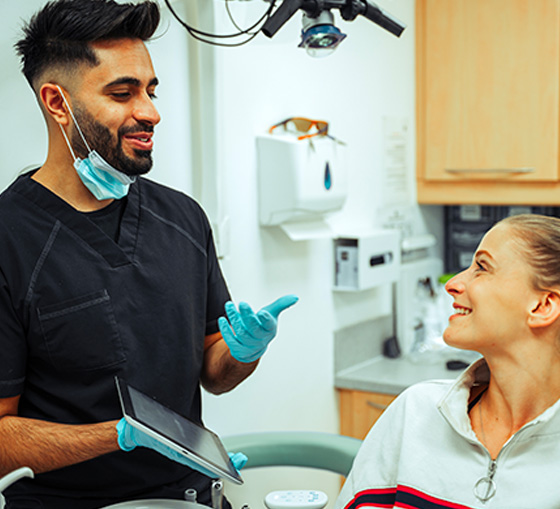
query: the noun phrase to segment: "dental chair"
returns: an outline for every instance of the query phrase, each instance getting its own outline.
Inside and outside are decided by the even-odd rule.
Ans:
[[[354,438],[328,433],[291,431],[293,432],[264,432],[224,437],[222,439],[227,451],[240,451],[247,455],[248,461],[242,472],[246,481],[243,486],[227,484],[226,493],[234,508],[242,508],[247,505],[251,509],[322,509],[334,497],[338,494],[341,484],[341,476],[347,477],[362,441]],[[329,494],[316,490],[317,485],[329,486]],[[303,468],[270,468],[268,467],[305,467]]]
[[[271,466],[296,466],[313,468],[330,471],[345,476],[349,473],[353,461],[362,442],[361,440],[345,436],[327,433],[311,432],[266,432],[229,436],[222,439],[227,451],[241,451],[248,457],[248,461],[244,469]]]
[[[264,432],[229,436],[221,438],[227,451],[243,452],[249,458],[243,470],[264,467],[275,467],[280,466],[303,467],[328,471],[344,476],[348,474],[362,441],[354,438],[335,434],[315,432]],[[186,501],[160,500],[154,500],[127,502],[110,506],[104,509],[208,509],[208,506]],[[31,469],[25,467],[16,471],[0,480],[0,509],[3,507],[1,492],[7,486],[23,477],[34,477]]]

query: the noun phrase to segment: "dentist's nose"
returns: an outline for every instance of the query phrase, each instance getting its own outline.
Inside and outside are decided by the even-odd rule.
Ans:
[[[159,123],[161,119],[160,115],[151,98],[148,96],[139,102],[133,112],[133,117],[139,122],[147,124],[154,126]]]

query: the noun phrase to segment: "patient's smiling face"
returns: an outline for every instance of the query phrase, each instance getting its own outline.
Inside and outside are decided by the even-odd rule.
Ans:
[[[523,338],[528,331],[528,314],[538,300],[539,291],[532,286],[532,272],[519,247],[519,240],[510,225],[500,224],[490,230],[483,238],[474,256],[471,266],[448,281],[445,289],[454,299],[455,312],[449,319],[449,324],[443,336],[446,343],[457,348],[476,350],[483,354],[488,351],[507,350],[515,340]]]

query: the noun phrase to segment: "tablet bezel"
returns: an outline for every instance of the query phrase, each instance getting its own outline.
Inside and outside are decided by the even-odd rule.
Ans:
[[[195,463],[217,475],[238,484],[243,484],[243,479],[232,463],[220,439],[214,432],[169,408],[128,383],[122,378],[115,376],[115,381],[124,417],[129,424],[176,451]],[[161,407],[176,416],[178,420],[186,422],[188,426],[195,426],[211,439],[212,443],[216,444],[217,451],[224,460],[224,466],[218,465],[200,453],[166,435],[145,419],[138,416],[134,408],[130,394],[129,387],[150,400],[156,405]]]

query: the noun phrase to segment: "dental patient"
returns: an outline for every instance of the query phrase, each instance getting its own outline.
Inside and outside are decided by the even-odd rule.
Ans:
[[[446,290],[454,299],[455,310],[444,333],[444,340],[449,346],[477,351],[484,357],[474,363],[455,381],[433,381],[420,383],[404,391],[384,413],[368,434],[354,462],[353,467],[335,505],[335,509],[356,509],[360,506],[391,508],[435,508],[551,509],[560,507],[560,328],[560,219],[530,214],[509,217],[499,222],[487,232],[477,249],[471,266],[447,282]]]

